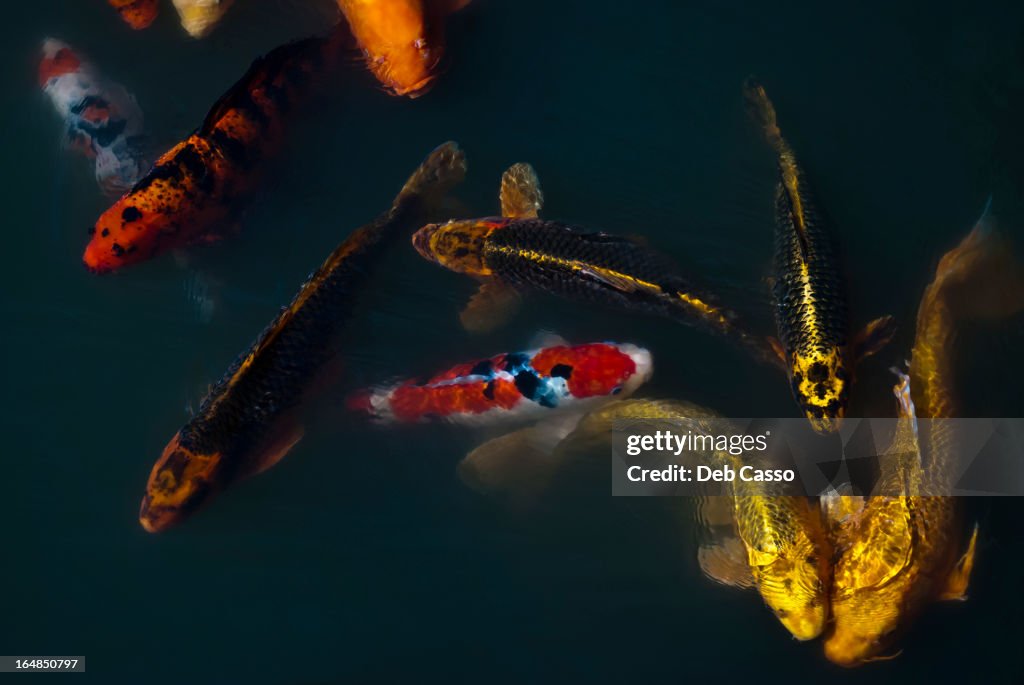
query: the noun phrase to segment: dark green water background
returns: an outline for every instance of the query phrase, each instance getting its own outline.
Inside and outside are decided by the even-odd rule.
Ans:
[[[150,466],[201,396],[339,240],[383,209],[425,152],[448,138],[467,150],[471,172],[458,197],[469,214],[495,213],[498,176],[513,161],[533,162],[547,194],[546,216],[649,239],[767,329],[773,163],[745,117],[738,86],[749,73],[759,74],[777,103],[783,128],[813,177],[844,246],[855,321],[892,312],[903,325],[896,343],[862,371],[852,414],[872,416],[890,412],[888,367],[908,354],[917,302],[939,256],[970,229],[991,192],[1004,230],[1024,232],[1024,5],[1018,2],[846,3],[479,1],[449,23],[450,68],[430,95],[414,102],[385,96],[356,64],[342,72],[292,128],[288,147],[234,238],[192,254],[192,265],[224,284],[212,320],[200,321],[185,293],[189,273],[166,257],[108,277],[89,276],[79,263],[88,227],[105,207],[87,163],[58,148],[60,125],[34,80],[37,49],[46,34],[68,41],[138,96],[153,134],[167,146],[188,133],[255,56],[284,41],[324,29],[326,14],[299,0],[239,0],[210,39],[185,38],[169,2],[151,30],[132,33],[102,0],[4,3],[1,135],[4,139],[1,396],[0,653],[87,655],[89,673],[75,682],[309,685],[361,681],[590,682],[1011,682],[1022,677],[1021,506],[1018,499],[971,503],[983,530],[969,603],[932,607],[903,640],[900,658],[847,672],[826,663],[819,642],[795,643],[755,596],[711,584],[696,569],[692,524],[653,499],[612,499],[607,488],[561,483],[530,512],[514,512],[465,488],[455,476],[454,465],[482,436],[438,426],[375,430],[337,410],[274,470],[235,488],[185,525],[157,537],[142,532],[135,515]],[[642,395],[687,399],[735,416],[790,416],[795,410],[783,380],[713,338],[675,324],[533,297],[511,327],[475,338],[459,330],[455,313],[472,291],[472,282],[422,262],[404,240],[387,257],[361,301],[346,350],[350,388],[526,346],[540,328],[578,341],[610,339],[642,343],[653,351],[657,373]],[[1020,319],[964,335],[962,385],[968,414],[1020,417],[1023,325]]]

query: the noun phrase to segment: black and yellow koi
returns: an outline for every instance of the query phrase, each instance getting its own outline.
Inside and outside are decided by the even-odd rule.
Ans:
[[[140,524],[150,532],[158,532],[186,518],[217,493],[241,478],[265,470],[283,458],[304,432],[297,413],[303,402],[331,367],[336,355],[335,339],[351,311],[353,291],[366,281],[368,268],[390,239],[422,218],[431,201],[461,180],[466,167],[462,151],[452,142],[435,149],[407,182],[388,211],[351,234],[308,279],[292,301],[237,360],[206,397],[196,416],[176,434],[152,469],[140,511]]]
[[[854,339],[850,339],[846,291],[837,251],[823,214],[819,209],[793,151],[780,132],[774,107],[761,85],[749,80],[743,88],[749,108],[777,157],[779,176],[775,199],[775,247],[773,296],[779,340],[775,342],[776,352],[788,372],[794,397],[815,429],[820,432],[830,432],[836,429],[845,414],[855,365],[859,359],[874,353],[887,343],[895,331],[892,317],[882,317],[872,322]]]
[[[536,175],[528,164],[516,164],[503,174],[501,191],[502,217],[452,221],[425,226],[413,236],[413,244],[423,257],[456,272],[470,275],[482,281],[481,287],[462,314],[462,322],[469,330],[487,330],[498,325],[518,299],[518,292],[537,289],[572,300],[611,305],[668,317],[738,340],[762,359],[771,356],[766,342],[746,332],[734,312],[718,303],[713,296],[680,274],[670,259],[632,240],[601,232],[590,232],[569,224],[537,218],[542,199]]]

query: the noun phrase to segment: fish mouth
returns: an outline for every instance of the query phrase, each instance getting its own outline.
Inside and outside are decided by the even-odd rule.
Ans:
[[[417,252],[425,259],[432,262],[438,262],[432,251],[431,246],[432,239],[439,229],[441,224],[428,224],[415,232],[412,237],[412,243]]]

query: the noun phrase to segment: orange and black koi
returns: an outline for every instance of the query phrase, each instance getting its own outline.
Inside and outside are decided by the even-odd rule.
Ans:
[[[543,417],[559,410],[590,410],[610,400],[627,397],[649,378],[652,370],[651,356],[648,351],[630,344],[594,343],[574,346],[560,344],[525,352],[503,354],[477,362],[459,365],[422,382],[408,381],[389,387],[360,392],[349,398],[348,406],[382,421],[415,422],[434,420],[476,425]]]
[[[297,295],[210,391],[195,417],[174,436],[152,469],[140,510],[140,524],[149,532],[161,531],[189,516],[216,494],[241,478],[269,468],[286,455],[304,433],[298,414],[302,404],[336,359],[336,338],[351,310],[353,292],[367,280],[367,270],[391,238],[413,225],[434,200],[463,178],[466,159],[456,144],[446,143],[433,152],[407,182],[388,211],[350,235],[307,280]]]
[[[107,0],[109,4],[117,10],[125,23],[135,30],[145,29],[151,25],[158,15],[159,11],[159,0]]]
[[[794,397],[814,428],[820,432],[834,431],[845,414],[856,361],[879,350],[894,334],[892,317],[882,317],[872,322],[852,341],[849,332],[847,298],[837,251],[824,216],[816,205],[805,175],[788,143],[784,140],[778,127],[775,109],[761,85],[749,80],[745,85],[744,92],[750,110],[776,155],[780,175],[775,198],[775,272],[774,283],[775,315],[779,336],[776,352],[789,374]]]
[[[83,258],[86,267],[98,274],[152,258],[168,250],[218,238],[225,225],[233,222],[243,200],[252,194],[267,159],[275,153],[285,132],[285,117],[300,100],[317,73],[340,54],[339,31],[329,36],[309,38],[281,46],[254,62],[245,75],[213,106],[201,128],[159,158],[152,169],[97,220]]]

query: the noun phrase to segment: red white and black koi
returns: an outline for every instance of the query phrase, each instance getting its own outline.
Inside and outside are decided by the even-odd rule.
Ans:
[[[148,170],[150,163],[145,152],[145,138],[143,128],[143,115],[134,97],[121,86],[106,79],[89,63],[85,61],[66,44],[48,37],[43,43],[39,74],[40,85],[66,124],[65,144],[95,160],[96,179],[103,191],[111,197],[123,194]]]
[[[419,422],[435,420],[474,425],[541,418],[556,410],[589,411],[604,403],[629,396],[651,376],[652,362],[649,351],[631,344],[593,343],[574,346],[560,344],[525,352],[502,354],[475,363],[461,364],[424,382],[406,381],[393,386],[362,391],[348,398],[348,407],[365,412],[378,420],[390,422]]]

